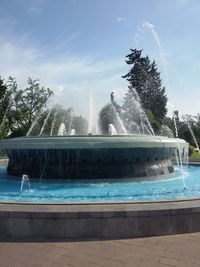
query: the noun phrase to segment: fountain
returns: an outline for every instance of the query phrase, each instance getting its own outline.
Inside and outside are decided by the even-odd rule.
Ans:
[[[0,142],[0,149],[4,151],[9,159],[6,178],[9,186],[4,185],[6,179],[2,179],[3,186],[0,190],[0,196],[6,203],[0,203],[0,237],[29,238],[113,238],[127,238],[141,236],[147,236],[188,232],[200,230],[200,221],[199,200],[181,199],[198,196],[200,189],[195,183],[195,178],[188,191],[183,171],[182,160],[188,149],[188,144],[183,140],[179,138],[176,130],[176,139],[172,137],[170,131],[165,126],[162,130],[162,134],[167,132],[168,137],[164,136],[156,136],[141,105],[137,93],[133,91],[135,98],[132,103],[132,114],[137,115],[129,126],[127,121],[123,121],[123,112],[118,114],[114,101],[114,94],[111,92],[111,105],[116,118],[116,125],[109,123],[108,135],[99,135],[94,99],[90,91],[89,102],[89,120],[88,135],[78,135],[72,125],[72,117],[69,127],[63,117],[57,124],[61,126],[56,131],[58,108],[53,114],[49,111],[38,136],[29,136],[40,117],[39,115],[25,137],[2,140]],[[53,118],[49,136],[44,136],[44,130],[50,116]],[[182,171],[177,172],[171,161],[176,155]],[[143,27],[149,27],[156,38],[156,34],[152,26],[146,23]],[[31,180],[31,190],[22,190],[26,187],[30,188],[29,176]],[[11,205],[5,201],[13,201]],[[8,188],[14,189],[11,193]],[[194,184],[195,190],[191,190]],[[15,194],[15,184],[17,189]],[[21,189],[19,194],[19,184]]]
[[[153,177],[157,179],[173,174],[174,168],[171,159],[177,152],[182,166],[181,156],[188,149],[188,145],[184,140],[178,139],[177,133],[175,138],[171,138],[160,136],[155,136],[147,117],[141,106],[140,100],[136,91],[132,88],[134,99],[132,104],[136,118],[128,132],[126,129],[124,123],[117,111],[117,104],[114,99],[114,92],[111,93],[111,106],[116,118],[117,131],[114,125],[109,124],[109,130],[108,135],[97,135],[97,124],[93,113],[95,109],[92,95],[90,93],[90,112],[89,135],[75,135],[75,130],[71,129],[72,117],[70,111],[70,124],[68,132],[66,129],[65,118],[63,117],[56,136],[52,136],[52,126],[50,136],[42,136],[44,128],[53,109],[48,112],[38,136],[28,136],[20,138],[8,139],[0,141],[0,149],[4,151],[9,159],[7,170],[8,175],[21,176],[26,173],[32,178],[63,179],[67,180],[100,179],[123,179],[127,178],[138,179],[148,179]],[[141,134],[133,134],[129,131],[135,128],[135,124]],[[55,124],[55,117],[57,112],[55,109],[52,125]]]
[[[1,172],[0,181],[3,185],[0,189],[0,197],[13,202],[5,202],[0,204],[0,238],[71,238],[118,238],[179,233],[188,232],[188,220],[191,220],[189,231],[200,230],[199,223],[191,219],[200,215],[199,208],[199,201],[195,202],[174,201],[170,199],[178,198],[188,194],[189,190],[183,190],[182,186],[175,177],[175,171],[171,159],[178,152],[179,160],[188,149],[188,145],[183,139],[154,135],[142,110],[138,114],[139,125],[134,121],[134,128],[141,134],[118,134],[113,124],[109,124],[109,135],[77,135],[70,125],[68,136],[64,122],[60,124],[57,137],[52,135],[55,124],[56,112],[54,113],[52,125],[50,129],[50,136],[39,135],[34,137],[29,135],[25,137],[1,140],[0,147],[7,155],[9,159],[7,170],[8,176],[6,181],[9,185],[5,185],[5,179],[1,180]],[[157,189],[165,201],[155,200]],[[29,176],[31,180],[31,190],[23,190],[26,188],[30,189]],[[9,193],[9,188],[13,189],[15,193]],[[173,186],[174,182],[177,186],[174,192]],[[19,181],[11,176],[20,177]],[[95,128],[91,122],[90,129]],[[45,119],[43,126],[48,123]],[[132,202],[137,199],[140,202]],[[93,203],[98,200],[101,203]]]

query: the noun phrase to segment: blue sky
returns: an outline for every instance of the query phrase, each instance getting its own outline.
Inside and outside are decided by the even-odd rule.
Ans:
[[[41,84],[49,87],[55,91],[55,100],[67,107],[74,106],[75,112],[86,115],[88,104],[88,96],[91,91],[98,109],[109,100],[110,92],[114,90],[117,101],[121,101],[128,84],[121,76],[127,72],[129,68],[125,62],[125,57],[129,52],[129,48],[136,48],[143,49],[143,55],[148,54],[151,60],[155,60],[161,73],[169,101],[169,110],[178,108],[181,114],[189,113],[194,115],[200,112],[199,104],[200,92],[200,51],[199,47],[200,41],[200,1],[195,0],[69,0],[0,0],[0,75],[6,80],[9,75],[15,76],[21,86],[23,87],[28,77],[40,79]]]

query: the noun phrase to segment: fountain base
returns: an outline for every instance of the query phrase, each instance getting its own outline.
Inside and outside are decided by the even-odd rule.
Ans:
[[[17,139],[4,140],[0,142],[0,148],[3,149],[8,156],[9,162],[7,170],[9,174],[19,176],[25,173],[31,177],[40,178],[73,179],[94,179],[127,178],[136,178],[159,177],[163,175],[170,175],[173,171],[173,166],[170,159],[174,154],[177,147],[177,139],[154,136],[74,136],[52,137],[16,138]],[[188,144],[183,140],[179,139],[179,143],[182,153],[188,148]]]

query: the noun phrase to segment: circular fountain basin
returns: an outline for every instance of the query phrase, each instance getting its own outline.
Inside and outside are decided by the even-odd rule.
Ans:
[[[188,149],[188,145],[184,140],[153,136],[71,136],[69,137],[53,137],[19,138],[0,141],[0,149],[4,150],[10,159],[7,170],[9,174],[20,176],[20,179],[9,177],[5,184],[11,190],[9,183],[13,182],[19,186],[18,199],[7,198],[0,202],[0,239],[12,238],[17,239],[52,239],[125,238],[191,232],[200,231],[200,200],[142,201],[133,202],[125,200],[112,202],[108,199],[102,203],[87,202],[65,203],[23,202],[26,194],[37,195],[31,179],[31,190],[24,188],[20,195],[21,175],[25,173],[33,177],[59,178],[70,179],[93,179],[126,178],[143,179],[160,178],[173,173],[174,170],[170,159],[179,146],[181,154]],[[77,188],[79,183],[75,180],[76,194],[80,194]],[[6,194],[6,188],[1,183],[2,192]],[[35,183],[40,185],[40,179]],[[55,187],[52,193],[55,197]],[[66,185],[68,181],[61,182]],[[47,184],[52,181],[46,180]]]
[[[188,144],[183,140],[179,139],[156,136],[128,135],[130,136],[67,136],[45,137],[33,137],[9,139],[0,141],[0,148],[7,154],[9,161],[7,172],[12,175],[19,176],[27,173],[30,177],[41,178],[70,179],[86,179],[133,178],[138,178],[159,177],[168,175],[174,172],[171,157],[174,155],[178,145],[182,153],[188,149]]]

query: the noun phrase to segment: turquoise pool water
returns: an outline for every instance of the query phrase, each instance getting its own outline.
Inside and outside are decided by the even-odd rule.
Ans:
[[[21,184],[21,177],[13,177],[6,175],[6,167],[0,167],[0,201],[12,201],[43,202],[94,202],[144,200],[165,200],[187,198],[200,197],[200,167],[188,166],[190,167],[184,169],[184,177],[186,188],[183,187],[183,178],[179,169],[176,168],[175,176],[167,179],[147,181],[136,181],[130,180],[122,181],[104,181],[106,180],[85,182],[81,181],[71,182],[61,181],[30,179],[30,189],[28,188],[28,184],[24,183],[22,192],[20,194]]]

